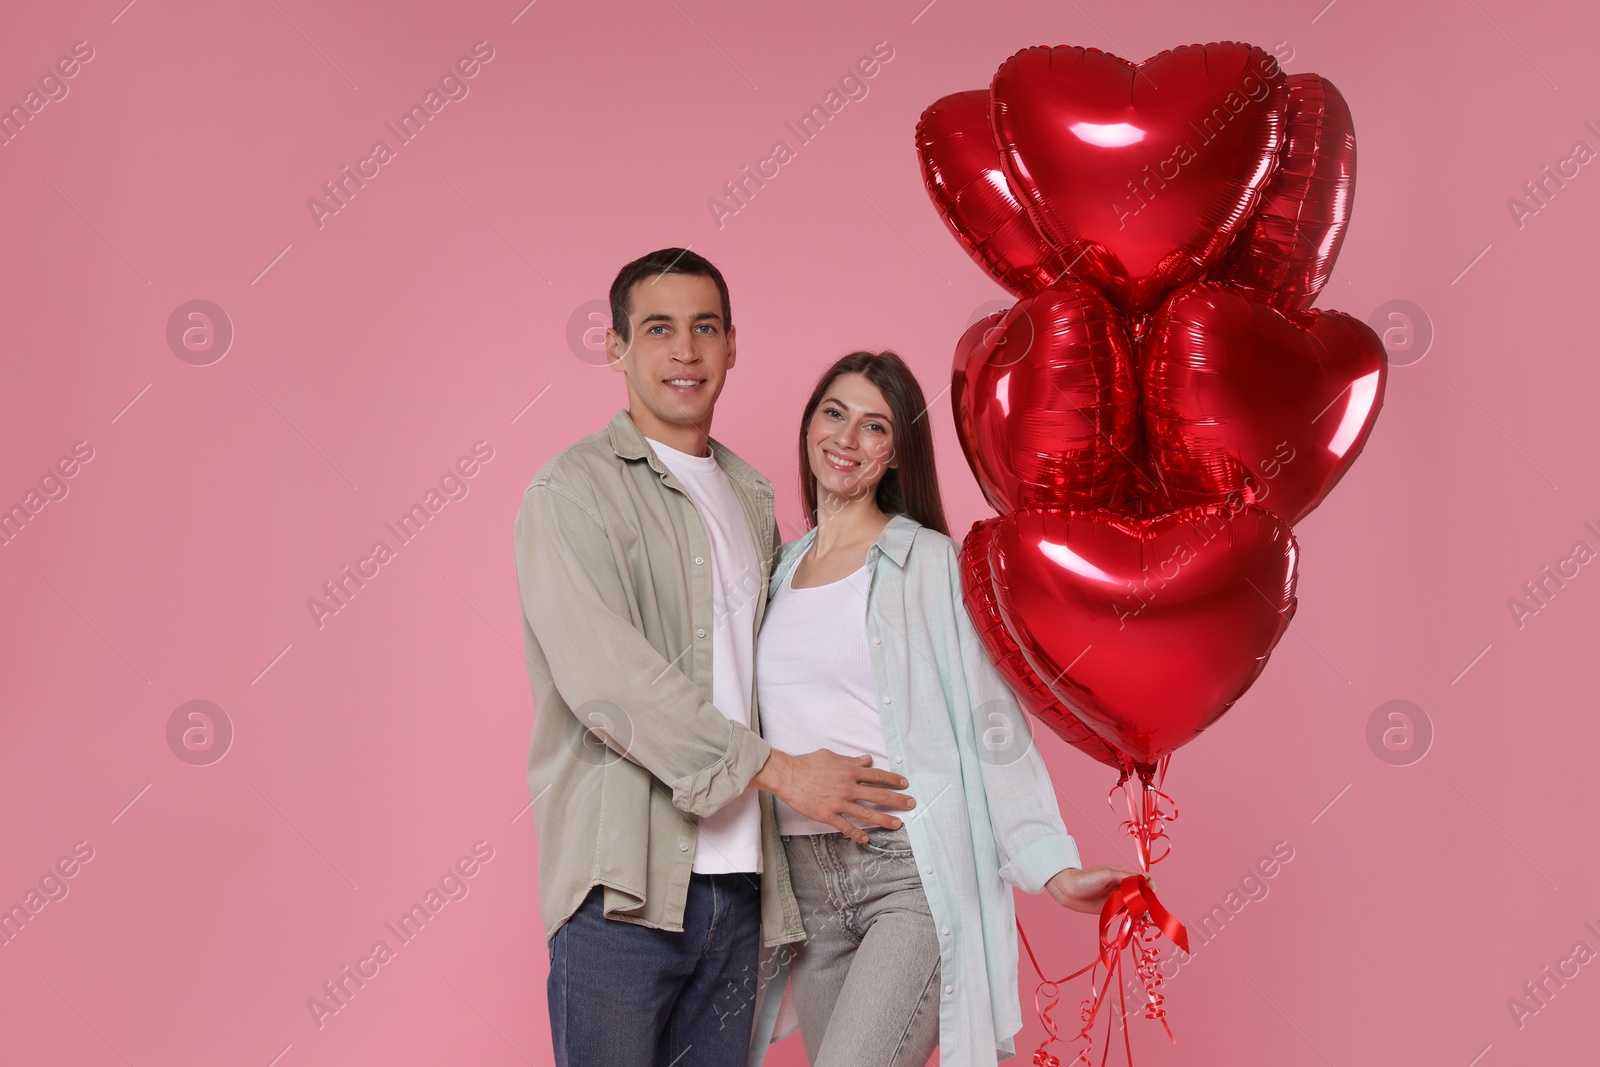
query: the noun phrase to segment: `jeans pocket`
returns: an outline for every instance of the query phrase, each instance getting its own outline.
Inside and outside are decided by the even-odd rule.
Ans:
[[[914,856],[906,829],[903,826],[895,831],[879,827],[871,827],[867,828],[868,842],[862,847],[875,855],[909,859]]]

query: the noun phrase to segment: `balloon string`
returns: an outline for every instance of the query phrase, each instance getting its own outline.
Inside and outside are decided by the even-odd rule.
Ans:
[[[1130,772],[1125,771],[1108,795],[1108,802],[1115,812],[1114,798],[1119,788],[1123,791],[1128,818],[1121,824],[1124,831],[1134,838],[1140,870],[1148,874],[1152,865],[1165,859],[1171,852],[1170,839],[1164,826],[1178,817],[1177,806],[1161,788],[1170,756],[1161,758],[1157,765],[1141,767],[1137,783]],[[1157,842],[1165,842],[1165,848],[1158,854],[1152,854]]]
[[[1060,1067],[1060,1059],[1048,1049],[1062,1039],[1052,1013],[1058,1002],[1060,984],[1089,973],[1092,994],[1080,1004],[1081,1028],[1075,1038],[1085,1043],[1074,1062],[1082,1067],[1091,1067],[1092,1029],[1101,1007],[1107,1002],[1111,981],[1118,983],[1119,1018],[1128,1064],[1132,1067],[1131,1038],[1128,1031],[1121,957],[1125,949],[1135,958],[1135,970],[1143,982],[1147,996],[1146,1017],[1161,1021],[1170,1039],[1174,1039],[1162,1008],[1161,977],[1155,968],[1159,953],[1154,941],[1163,935],[1188,952],[1187,930],[1163,907],[1146,877],[1139,875],[1126,877],[1108,897],[1100,912],[1099,953],[1088,965],[1058,979],[1047,979],[1019,920],[1017,924],[1020,940],[1040,981],[1035,991],[1035,1008],[1047,1035],[1031,1059],[1035,1067]],[[1108,1013],[1106,1042],[1100,1059],[1103,1065],[1109,1053],[1111,1019]],[[1106,968],[1103,980],[1097,973],[1102,966]]]

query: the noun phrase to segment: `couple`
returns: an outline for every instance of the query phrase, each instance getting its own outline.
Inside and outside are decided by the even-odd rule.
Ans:
[[[566,1067],[725,1067],[758,1062],[796,1016],[808,1057],[817,1067],[921,1067],[937,1047],[945,1067],[991,1064],[1011,1054],[1020,1016],[1012,887],[1049,894],[1066,909],[1095,914],[1129,868],[1083,868],[1015,699],[988,660],[962,604],[956,545],[947,535],[922,389],[896,354],[856,352],[828,367],[799,415],[799,480],[810,533],[780,548],[772,484],[710,435],[714,405],[737,356],[727,285],[715,266],[687,249],[662,249],[624,266],[612,286],[608,357],[626,381],[627,409],[544,465],[527,489],[515,524],[516,563],[536,716],[528,764],[539,848],[539,893],[550,958],[548,997],[556,1064]],[[997,729],[1010,743],[984,747]]]

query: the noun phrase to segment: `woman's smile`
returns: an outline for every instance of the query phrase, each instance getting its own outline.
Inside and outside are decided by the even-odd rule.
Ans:
[[[861,461],[849,458],[838,452],[828,449],[822,449],[826,461],[837,470],[844,471],[851,471],[861,466]]]

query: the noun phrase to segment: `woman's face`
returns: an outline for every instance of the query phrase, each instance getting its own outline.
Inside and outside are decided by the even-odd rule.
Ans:
[[[890,406],[879,389],[866,377],[856,372],[837,376],[827,388],[807,427],[807,449],[811,469],[818,481],[819,506],[828,495],[854,500],[874,493],[885,472],[895,464],[894,431],[890,416]]]

